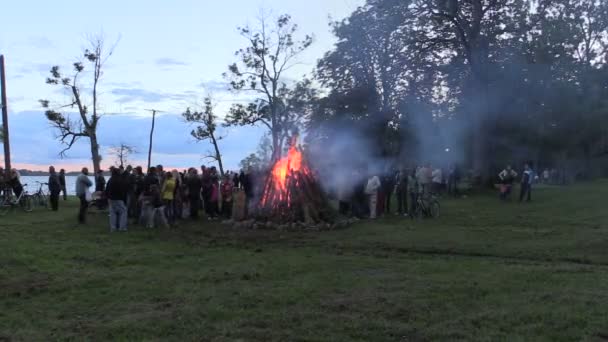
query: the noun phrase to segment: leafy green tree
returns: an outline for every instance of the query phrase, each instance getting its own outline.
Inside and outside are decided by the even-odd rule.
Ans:
[[[212,153],[209,153],[204,157],[214,159],[218,164],[221,176],[225,175],[222,160],[222,156],[220,152],[219,141],[223,139],[223,136],[218,135],[217,128],[218,119],[214,112],[214,105],[210,96],[207,96],[204,100],[203,111],[192,111],[189,107],[182,115],[186,122],[197,125],[191,132],[191,135],[198,141],[210,141],[214,149]]]
[[[239,164],[240,168],[245,171],[251,169],[258,169],[263,165],[263,161],[254,153],[252,153],[241,161]]]
[[[247,104],[237,104],[233,105],[226,119],[227,125],[252,125],[261,124],[267,127],[271,134],[273,150],[273,161],[279,158],[282,147],[282,137],[293,125],[291,117],[287,115],[285,99],[289,94],[291,90],[283,78],[285,72],[296,64],[298,56],[312,44],[312,37],[307,35],[301,40],[296,40],[295,35],[299,26],[293,23],[289,15],[282,15],[274,20],[269,20],[266,16],[259,17],[259,26],[238,28],[239,32],[247,41],[247,46],[235,52],[239,61],[229,66],[228,71],[224,75],[230,82],[233,91],[247,91],[257,95],[255,99]]]

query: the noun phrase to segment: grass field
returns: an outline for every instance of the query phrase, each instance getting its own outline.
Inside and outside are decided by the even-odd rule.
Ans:
[[[263,231],[239,231],[212,223],[182,224],[178,229],[146,231],[136,227],[126,234],[109,234],[107,215],[91,213],[89,226],[76,226],[76,201],[61,202],[60,212],[15,213],[0,218],[0,341],[100,340],[251,341],[431,341],[436,340],[497,341],[608,341],[608,211],[605,204],[608,197],[608,180],[564,188],[537,189],[532,204],[501,203],[494,197],[481,195],[443,202],[441,219],[416,221],[393,217],[371,222],[364,221],[348,229],[321,233],[286,233]]]

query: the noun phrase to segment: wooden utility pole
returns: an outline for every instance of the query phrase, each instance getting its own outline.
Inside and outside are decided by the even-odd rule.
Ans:
[[[2,110],[2,118],[3,136],[4,140],[3,143],[4,149],[5,169],[7,172],[11,169],[11,165],[9,135],[8,116],[8,112],[6,90],[6,82],[5,67],[4,56],[0,54],[0,80],[1,94],[0,99]]]
[[[149,139],[148,161],[148,165],[147,166],[148,170],[150,169],[151,165],[151,157],[153,142],[153,136],[155,125],[155,119],[156,113],[160,113],[161,111],[154,109],[145,109],[148,111],[152,112],[152,124]]]

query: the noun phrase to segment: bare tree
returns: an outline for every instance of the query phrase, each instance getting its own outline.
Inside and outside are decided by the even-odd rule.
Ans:
[[[109,154],[115,157],[115,164],[120,167],[124,167],[125,164],[128,164],[128,159],[130,155],[137,153],[136,147],[121,143],[120,145],[111,147],[109,150]]]
[[[67,104],[53,106],[50,101],[45,99],[39,101],[42,107],[46,109],[45,115],[52,125],[58,132],[58,140],[67,146],[59,153],[62,158],[79,138],[89,138],[94,173],[99,172],[101,159],[99,148],[97,133],[98,124],[101,117],[98,100],[98,86],[103,74],[102,70],[106,62],[113,52],[116,43],[106,51],[103,36],[97,36],[89,40],[90,45],[83,53],[84,61],[73,62],[73,72],[69,77],[62,73],[59,66],[53,66],[50,71],[50,76],[46,80],[46,84],[55,85],[61,87],[70,95],[71,99]],[[85,64],[92,68],[90,83],[84,83],[81,79],[90,74],[85,72]],[[69,108],[77,108],[78,118],[73,118],[67,113],[62,111]],[[88,101],[83,94],[90,91]]]
[[[207,96],[204,101],[203,111],[191,111],[189,107],[182,115],[186,122],[193,124],[199,124],[191,131],[191,135],[198,141],[210,141],[213,147],[214,151],[206,155],[205,158],[209,158],[217,162],[220,170],[220,173],[223,177],[224,173],[222,158],[218,142],[224,138],[217,134],[217,118],[214,112],[214,105],[210,96]]]

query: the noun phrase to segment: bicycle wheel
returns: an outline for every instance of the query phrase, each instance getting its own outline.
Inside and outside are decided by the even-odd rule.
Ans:
[[[21,208],[26,212],[31,212],[33,209],[32,199],[30,195],[27,195],[23,196],[19,204],[20,204]]]
[[[433,201],[430,202],[428,207],[429,215],[430,217],[434,218],[438,218],[440,213],[440,205],[438,201],[433,200]]]

